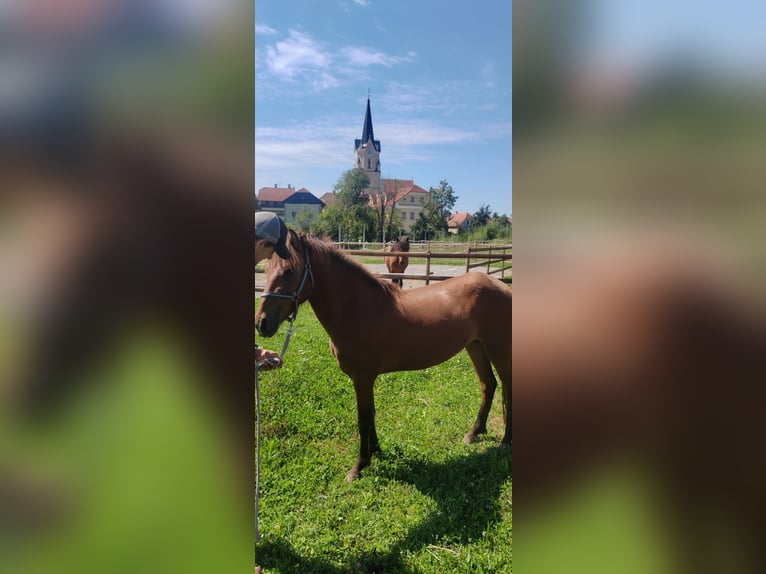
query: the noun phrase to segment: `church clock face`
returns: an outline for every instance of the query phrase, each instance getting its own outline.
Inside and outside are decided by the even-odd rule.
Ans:
[[[367,151],[367,155],[371,155],[372,151],[372,150],[368,148]]]

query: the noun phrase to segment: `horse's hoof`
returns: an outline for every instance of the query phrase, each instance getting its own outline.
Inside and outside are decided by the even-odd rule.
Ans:
[[[351,483],[355,480],[360,478],[360,473],[352,468],[347,474],[345,480],[347,483]]]
[[[475,439],[475,437],[474,433],[470,432],[465,434],[462,440],[463,444],[469,445],[473,443]]]

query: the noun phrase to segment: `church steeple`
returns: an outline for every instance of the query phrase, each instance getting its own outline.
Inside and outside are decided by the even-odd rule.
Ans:
[[[369,181],[368,193],[382,193],[382,184],[380,172],[380,156],[381,146],[380,141],[374,139],[374,135],[371,112],[370,98],[368,93],[366,110],[364,120],[363,130],[361,139],[355,139],[355,167],[361,169],[367,173]]]
[[[371,114],[370,103],[370,99],[368,95],[366,111],[364,121],[364,125],[362,134],[361,141],[365,143],[369,140],[374,140],[374,135]]]
[[[364,120],[363,130],[361,139],[355,139],[355,150],[371,141],[375,151],[380,152],[381,150],[380,141],[374,139],[374,133],[371,114],[370,98],[368,94],[366,110]]]

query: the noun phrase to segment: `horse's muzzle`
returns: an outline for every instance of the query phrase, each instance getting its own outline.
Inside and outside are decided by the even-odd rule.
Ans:
[[[263,314],[256,318],[256,329],[259,335],[267,338],[273,336],[277,332],[280,322],[274,319],[270,319]]]

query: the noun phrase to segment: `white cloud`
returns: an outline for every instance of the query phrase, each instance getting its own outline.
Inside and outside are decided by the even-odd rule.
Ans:
[[[341,53],[348,63],[352,65],[359,66],[380,65],[389,67],[395,64],[411,60],[411,56],[403,57],[391,56],[379,51],[363,47],[356,47],[350,46],[342,49]]]
[[[277,30],[265,24],[256,24],[255,29],[256,34],[269,35],[274,35],[278,33]]]
[[[353,163],[353,156],[348,153],[349,141],[353,141],[354,131],[346,127],[340,128],[331,121],[313,121],[301,124],[282,127],[256,127],[255,146],[257,169],[272,169],[279,168],[288,171],[312,166],[317,167],[342,166]]]
[[[366,68],[373,66],[391,67],[400,63],[413,61],[415,54],[411,51],[405,56],[390,55],[375,49],[366,47],[347,46],[332,50],[321,44],[305,33],[291,28],[286,39],[276,42],[261,49],[261,53],[265,52],[265,58],[256,64],[260,75],[264,69],[278,80],[290,82],[302,81],[314,89],[321,90],[335,87],[341,84],[362,79],[361,73]]]
[[[295,30],[290,30],[288,38],[266,48],[266,62],[270,71],[281,78],[292,79],[300,74],[315,72],[323,73],[330,65],[332,59],[330,55],[324,52],[320,46],[307,35]]]
[[[370,0],[352,0],[358,5],[363,6],[367,6],[370,4]]]

